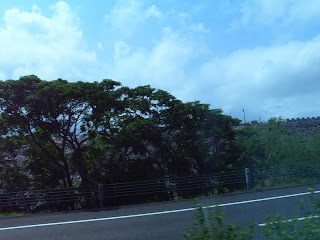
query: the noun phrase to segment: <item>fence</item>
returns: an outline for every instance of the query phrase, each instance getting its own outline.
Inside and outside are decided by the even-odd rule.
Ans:
[[[237,171],[220,173],[185,177],[165,178],[149,181],[139,181],[135,182],[100,185],[100,195],[99,201],[102,206],[106,199],[115,199],[123,203],[128,201],[131,196],[140,196],[146,200],[159,199],[161,198],[166,200],[174,198],[177,195],[187,198],[196,196],[196,195],[208,193],[214,189],[218,189],[224,186],[246,186],[246,177],[245,173],[243,170]],[[118,201],[110,201],[116,204]],[[136,201],[140,199],[136,197]]]
[[[92,208],[141,202],[152,201],[170,200],[177,197],[190,198],[194,196],[224,193],[226,189],[230,191],[239,190],[248,191],[259,188],[268,188],[283,184],[293,184],[320,181],[320,165],[295,166],[288,168],[250,169],[247,168],[239,171],[223,172],[198,176],[178,177],[168,177],[154,180],[130,182],[110,184],[100,184],[97,186],[92,186],[77,188],[51,189],[41,190],[29,190],[16,192],[0,191],[0,211],[23,211],[34,212],[46,210],[55,211],[59,210],[76,209],[87,207]]]
[[[83,187],[79,188],[61,188],[57,189],[35,190],[30,190],[15,192],[10,192],[4,191],[0,192],[0,210],[5,211],[20,211],[35,212],[45,210],[57,211],[62,210],[67,210],[71,209],[80,208],[84,206],[88,206],[91,202],[94,207],[97,198],[98,188],[94,187]]]
[[[258,189],[262,189],[277,186],[295,184],[302,184],[320,182],[320,164],[314,164],[312,165],[297,165],[289,167],[285,167],[262,169],[253,169],[251,172],[250,185]]]

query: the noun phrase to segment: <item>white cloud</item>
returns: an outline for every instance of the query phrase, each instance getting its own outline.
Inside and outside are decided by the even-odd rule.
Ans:
[[[130,50],[130,48],[126,42],[122,41],[119,41],[114,44],[114,57],[116,60],[120,58],[125,57],[129,54]]]
[[[163,14],[162,13],[155,5],[152,5],[152,6],[148,8],[145,12],[145,16],[148,18],[149,17],[155,17],[159,18],[162,17]]]
[[[292,4],[288,11],[289,21],[290,22],[295,21],[293,20],[303,21],[314,20],[314,18],[319,18],[320,16],[320,3],[318,0],[300,1],[292,1]]]
[[[16,8],[7,10],[4,15],[4,25],[0,29],[0,65],[6,77],[16,79],[23,75],[30,74],[35,74],[44,79],[55,79],[59,77],[65,78],[69,80],[88,80],[92,70],[97,64],[96,56],[94,52],[88,50],[82,36],[82,31],[78,28],[79,19],[75,16],[67,3],[63,2],[59,2],[52,6],[53,15],[50,17],[43,16],[40,9],[35,4],[30,12],[21,10]]]
[[[237,50],[226,56],[212,58],[202,63],[198,69],[190,64],[202,53],[197,47],[196,41],[188,40],[168,28],[163,34],[163,38],[156,43],[152,49],[131,49],[127,51],[129,47],[125,42],[118,43],[118,47],[125,50],[123,54],[118,54],[119,57],[115,59],[111,76],[127,85],[135,86],[139,85],[150,84],[155,87],[167,90],[177,97],[185,101],[200,100],[205,103],[209,103],[214,108],[222,108],[226,113],[242,119],[242,108],[246,109],[247,119],[252,120],[260,118],[265,119],[275,116],[291,117],[312,116],[317,115],[317,109],[320,103],[320,68],[320,35],[309,41],[293,41],[286,44],[248,49]]]
[[[97,48],[100,50],[104,50],[103,44],[101,42],[97,42]]]
[[[203,99],[221,107],[230,113],[239,114],[242,107],[247,107],[256,118],[258,113],[262,118],[285,114],[288,116],[298,116],[301,114],[306,114],[305,107],[310,110],[318,106],[320,94],[320,70],[318,67],[320,63],[320,35],[309,41],[303,42],[294,41],[281,45],[236,51],[225,57],[213,59],[205,63],[195,75],[202,80],[201,86],[194,82],[189,87],[193,96],[206,96]],[[313,115],[310,111],[308,115]]]
[[[137,42],[143,42],[143,44],[147,44],[160,36],[158,34],[164,26],[171,26],[172,24],[171,20],[172,16],[167,12],[164,12],[158,8],[155,4],[149,4],[149,1],[129,0],[117,0],[113,6],[104,16],[105,21],[106,25],[106,31],[110,31],[111,36],[113,39],[113,41],[126,41],[133,40],[137,45]]]
[[[199,33],[211,32],[202,23],[193,23],[190,15],[173,11],[179,26],[174,29],[169,27],[163,28],[162,37],[147,48],[139,48],[127,41],[116,41],[114,45],[114,56],[113,63],[109,64],[108,69],[112,69],[109,76],[121,82],[125,85],[133,86],[150,84],[155,87],[167,90],[177,97],[185,101],[200,100],[205,103],[209,103],[214,108],[221,108],[228,114],[242,118],[242,109],[245,108],[248,119],[252,120],[260,118],[266,119],[273,116],[294,117],[316,115],[316,108],[320,102],[320,83],[318,79],[320,75],[320,36],[308,41],[292,41],[281,44],[236,50],[227,55],[213,57],[208,51],[214,52],[211,46],[207,46],[202,41],[199,45]],[[289,13],[286,4],[279,5],[278,10],[272,11],[274,2],[270,1],[261,7],[264,11],[264,15],[271,17],[262,24],[267,24],[277,21],[283,21],[282,16],[284,11]],[[248,13],[248,21],[252,21],[253,15]]]
[[[164,30],[162,39],[155,43],[152,49],[136,49],[130,50],[129,46],[124,42],[118,42],[115,46],[115,57],[112,74],[111,73],[112,78],[119,80],[125,84],[137,86],[138,85],[150,84],[153,86],[173,91],[178,88],[185,78],[185,69],[188,62],[196,53],[194,43],[185,39],[168,28]]]
[[[41,14],[41,10],[35,3],[32,7],[32,11],[33,13],[37,13]]]
[[[241,11],[241,19],[233,22],[233,26],[245,26],[249,24],[259,24],[266,25],[270,26],[276,23],[279,24],[290,24],[302,22],[311,21],[315,19],[320,17],[320,1],[316,0],[303,1],[301,0],[247,0],[242,4]]]
[[[105,19],[111,26],[113,30],[120,34],[124,36],[128,36],[132,35],[135,30],[141,25],[150,17],[160,17],[162,13],[155,5],[150,6],[152,7],[147,8],[143,5],[141,1],[131,0],[124,1],[116,1],[115,5],[110,12],[105,15]]]
[[[131,34],[147,18],[158,18],[168,16],[175,20],[174,24],[164,23],[170,27],[159,24],[157,36],[148,42],[147,46],[141,43],[140,48],[135,41],[121,36],[105,42],[97,42],[97,49],[104,49],[108,57],[102,60],[97,59],[95,52],[88,50],[79,25],[80,21],[66,2],[60,2],[52,6],[52,17],[44,16],[36,5],[29,12],[18,9],[10,9],[4,13],[4,23],[0,29],[0,79],[16,78],[28,74],[35,74],[44,79],[54,79],[61,77],[70,80],[99,80],[103,78],[111,78],[130,86],[150,84],[154,87],[166,90],[184,101],[200,100],[205,103],[209,103],[214,108],[221,108],[228,114],[242,118],[242,109],[245,108],[248,119],[252,120],[260,117],[264,119],[274,116],[296,117],[317,115],[318,107],[320,103],[320,35],[308,41],[293,41],[282,44],[233,51],[227,55],[213,57],[213,46],[209,46],[200,41],[199,33],[211,32],[201,23],[193,22],[192,16],[172,10],[172,12],[162,12],[155,5],[145,6],[134,0],[118,3],[108,14],[107,19],[113,26]],[[272,11],[274,2],[262,3],[255,2],[265,17],[270,17],[267,21],[249,8],[243,16],[244,22],[261,21],[265,24],[295,20],[282,19],[283,14],[298,19],[305,17],[306,21],[317,15],[307,7],[300,7],[301,13],[295,13],[298,5],[286,0],[278,6],[278,10]]]
[[[197,24],[193,24],[190,26],[191,30],[192,30],[199,33],[207,33],[211,31],[203,26],[205,25],[201,24],[203,23],[199,23]]]

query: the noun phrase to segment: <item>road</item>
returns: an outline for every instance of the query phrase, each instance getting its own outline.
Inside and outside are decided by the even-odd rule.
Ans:
[[[87,211],[80,211],[46,214],[40,214],[17,217],[0,218],[0,240],[41,240],[45,239],[50,240],[56,239],[63,240],[102,240],[100,239],[117,240],[132,239],[136,240],[149,239],[171,239],[178,240],[183,239],[183,233],[186,229],[190,225],[195,214],[193,200],[182,200],[174,202],[166,202],[126,206],[110,209]],[[200,202],[205,206],[212,206],[219,205],[225,216],[226,222],[235,222],[245,226],[250,221],[254,221],[258,223],[263,223],[267,212],[274,214],[279,214],[289,217],[293,215],[299,215],[299,208],[297,203],[299,199],[308,199],[308,186],[293,187],[261,191],[236,194],[223,195],[203,198]],[[320,192],[320,185],[318,184],[314,190]],[[256,239],[261,239],[257,235]],[[319,192],[315,193],[320,196]]]

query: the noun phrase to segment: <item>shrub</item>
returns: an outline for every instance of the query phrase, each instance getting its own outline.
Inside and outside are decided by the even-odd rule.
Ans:
[[[303,214],[303,217],[299,217],[285,218],[279,215],[273,216],[267,215],[265,222],[263,225],[263,235],[270,240],[320,240],[320,198],[315,197],[313,189],[310,189],[311,193],[310,198],[310,204],[306,211],[302,201],[300,201],[300,208]],[[202,207],[196,200],[197,205],[196,214],[191,225],[184,234],[185,239],[192,240],[246,240],[253,239],[257,223],[253,222],[250,222],[247,227],[242,227],[236,223],[226,224],[224,221],[224,215],[218,206],[210,209]]]

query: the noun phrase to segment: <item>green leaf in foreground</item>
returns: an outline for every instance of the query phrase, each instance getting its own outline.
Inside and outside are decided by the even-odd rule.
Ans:
[[[241,228],[238,224],[233,223],[229,224],[225,224],[224,219],[224,215],[218,206],[211,209],[207,208],[203,208],[201,205],[197,204],[197,213],[195,218],[193,219],[192,226],[188,228],[186,232],[184,233],[184,237],[189,240],[208,240],[212,239],[225,240],[246,240],[253,239],[253,235],[256,224],[252,222],[249,226],[245,228]]]
[[[315,196],[314,191],[311,187],[309,190],[311,193],[309,199],[309,205],[304,203],[301,199],[299,202],[302,217],[297,217],[285,218],[279,215],[271,216],[272,215],[267,215],[262,233],[267,239],[274,240],[320,240],[320,198]],[[184,234],[185,239],[192,240],[208,240],[212,239],[219,240],[245,240],[252,239],[255,233],[256,223],[250,222],[248,226],[244,228],[239,225],[234,223],[226,224],[224,220],[224,215],[218,206],[210,209],[202,207],[196,200],[197,205],[196,214],[191,225]]]

